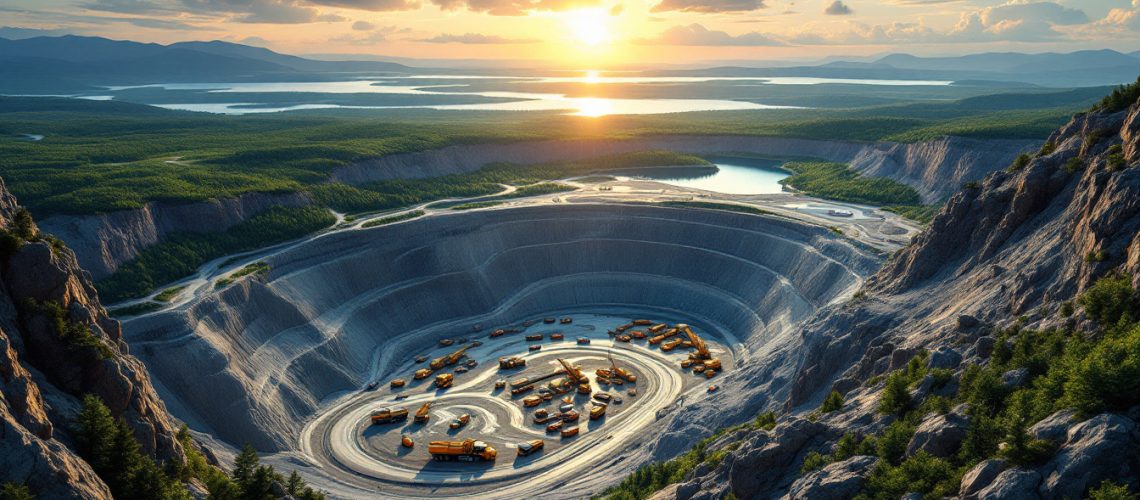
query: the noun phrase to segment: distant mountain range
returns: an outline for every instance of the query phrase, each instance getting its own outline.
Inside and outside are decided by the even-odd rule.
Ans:
[[[376,57],[346,56],[341,60],[313,59],[278,53],[268,49],[221,41],[190,41],[166,45],[68,35],[10,39],[0,38],[0,93],[15,94],[73,93],[96,90],[98,86],[179,83],[271,81],[316,81],[391,74],[422,74],[449,70],[417,68]],[[758,61],[734,63],[740,65],[698,69],[662,69],[646,73],[660,75],[829,77],[834,78],[951,80],[963,84],[1026,84],[1053,87],[1085,87],[1111,85],[1134,81],[1140,73],[1140,52],[1124,53],[1111,50],[1093,50],[1068,53],[988,53],[949,57],[922,57],[905,54],[892,54],[877,58],[829,58],[828,62],[793,64]],[[508,72],[501,63],[481,67],[467,60],[451,70],[457,72]],[[428,65],[446,63],[441,60],[421,60]],[[415,65],[416,59],[397,59]]]
[[[68,35],[57,37],[37,37],[14,40],[0,38],[0,91],[7,93],[72,92],[91,89],[95,85],[126,85],[168,82],[296,81],[313,79],[344,78],[344,73],[363,73],[371,75],[394,73],[407,74],[411,68],[397,63],[370,61],[320,61],[282,54],[263,48],[220,41],[175,43],[168,45],[111,40],[105,38]]]

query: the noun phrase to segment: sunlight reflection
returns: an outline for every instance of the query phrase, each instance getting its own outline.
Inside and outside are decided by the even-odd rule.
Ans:
[[[612,104],[609,99],[591,98],[583,98],[576,101],[578,109],[573,115],[577,116],[594,117],[601,117],[612,113]]]

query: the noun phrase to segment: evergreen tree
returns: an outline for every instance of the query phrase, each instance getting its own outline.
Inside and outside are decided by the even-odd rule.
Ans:
[[[306,484],[299,474],[294,469],[287,480],[286,489],[289,494],[295,496],[299,496],[304,492]]]
[[[241,452],[235,459],[235,466],[232,475],[232,477],[244,491],[251,480],[259,464],[259,459],[255,449],[247,443],[243,448]]]
[[[76,422],[77,429],[76,434],[77,447],[79,452],[97,472],[108,469],[110,452],[115,434],[116,427],[115,422],[108,409],[98,397],[88,393],[83,399],[82,408]]]

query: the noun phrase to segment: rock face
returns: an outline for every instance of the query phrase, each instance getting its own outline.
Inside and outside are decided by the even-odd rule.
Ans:
[[[861,490],[865,481],[865,477],[872,471],[879,461],[878,457],[868,456],[856,456],[843,461],[830,464],[817,471],[812,472],[797,480],[791,487],[787,495],[783,498],[789,500],[844,500],[855,497]]]
[[[822,310],[800,333],[803,339],[786,400],[776,401],[795,417],[816,409],[831,389],[845,393],[845,413],[820,415],[820,424],[866,434],[883,430],[884,417],[875,411],[882,385],[864,382],[901,367],[921,348],[930,352],[929,366],[952,370],[962,363],[982,363],[995,349],[994,329],[1011,325],[1022,314],[1030,327],[1056,326],[1048,316],[1034,311],[1074,299],[1097,279],[1120,268],[1140,280],[1140,138],[1140,104],[1120,113],[1079,115],[1049,138],[1052,148],[1017,171],[994,171],[976,186],[958,191],[926,230],[867,280],[863,298],[841,307]],[[1031,468],[1009,468],[1000,461],[986,461],[967,474],[961,486],[963,498],[1077,498],[1104,479],[1134,483],[1139,469],[1136,413],[1099,415],[1080,423],[1069,413],[1059,412],[1030,427],[1031,436],[1055,442],[1059,450],[1048,463]],[[764,436],[744,436],[743,443],[762,442],[764,447],[742,446],[725,461],[739,464],[763,460],[764,474],[758,480],[732,483],[732,491],[741,497],[767,498],[790,493],[782,478],[797,477],[800,461],[787,452],[781,460],[770,460],[767,450],[802,446],[802,436],[756,431]],[[957,409],[945,416],[926,416],[908,447],[910,453],[952,454],[966,427]],[[1027,372],[1010,371],[1001,378],[1009,387],[1025,383]],[[917,391],[938,392],[924,378]]]
[[[28,242],[11,255],[0,259],[0,430],[0,482],[25,484],[41,498],[110,498],[110,491],[85,462],[70,447],[73,441],[69,433],[83,395],[94,394],[104,401],[114,416],[127,420],[146,453],[161,460],[186,460],[171,419],[154,390],[143,365],[128,353],[118,322],[106,316],[87,274],[80,269],[73,254],[65,247],[46,241]],[[58,304],[64,321],[88,328],[98,339],[99,347],[76,346],[57,333],[53,317],[40,304]],[[11,229],[18,206],[0,180],[0,227]]]
[[[111,274],[122,264],[135,258],[141,250],[165,240],[169,235],[180,232],[207,233],[223,231],[275,206],[304,206],[312,203],[309,196],[298,193],[276,194],[253,193],[237,197],[186,204],[150,203],[143,208],[119,211],[107,214],[84,216],[61,215],[45,218],[40,224],[41,230],[64,240],[76,255],[82,268],[90,272],[93,279],[100,279]]]
[[[847,162],[866,175],[888,177],[913,187],[929,202],[939,202],[947,197],[964,181],[981,179],[986,173],[1009,164],[1022,151],[1037,147],[1032,141],[985,141],[949,137],[925,143],[903,144],[885,142],[870,144],[854,142],[736,136],[657,136],[623,140],[563,141],[541,141],[495,144],[457,145],[426,152],[391,155],[363,161],[337,169],[329,180],[353,184],[400,178],[421,178],[474,171],[494,161],[528,164],[581,159],[636,151],[665,150],[702,154],[751,152],[779,156],[820,158],[828,161]],[[123,263],[135,258],[141,250],[164,240],[169,234],[181,232],[213,232],[227,229],[273,206],[299,206],[311,204],[311,198],[302,194],[275,194],[253,193],[234,198],[186,204],[151,203],[144,208],[89,216],[54,216],[41,221],[44,231],[64,240],[78,256],[80,264],[97,279],[110,275]]]

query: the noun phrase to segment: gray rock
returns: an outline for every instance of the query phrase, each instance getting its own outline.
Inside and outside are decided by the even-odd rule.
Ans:
[[[678,500],[687,500],[693,497],[696,493],[700,491],[700,483],[696,481],[692,481],[683,483],[678,486],[675,492],[675,498]]]
[[[976,355],[982,358],[988,358],[991,356],[993,348],[996,342],[995,338],[988,336],[984,336],[979,338],[975,341],[974,348]]]
[[[852,498],[862,489],[866,477],[873,469],[880,459],[872,456],[856,456],[840,462],[833,463],[810,473],[795,481],[784,498],[788,499],[837,500]]]
[[[962,357],[958,352],[948,347],[943,346],[931,352],[928,362],[928,366],[933,369],[951,369],[955,368],[961,363]]]
[[[1134,456],[1137,447],[1131,435],[1137,424],[1124,417],[1113,414],[1102,414],[1069,428],[1066,442],[1049,463],[1041,469],[1044,473],[1045,479],[1040,488],[1041,495],[1046,498],[1080,498],[1087,488],[1094,486],[1106,479],[1124,476],[1130,473],[1127,457]]]
[[[988,486],[978,492],[976,497],[980,500],[1023,500],[1038,499],[1037,488],[1041,481],[1041,474],[1035,471],[1013,468],[1000,473]]]
[[[1010,370],[1003,373],[1001,379],[1003,384],[1010,387],[1014,387],[1014,388],[1023,386],[1028,380],[1029,373],[1027,368],[1019,368]]]
[[[980,321],[973,316],[964,314],[958,316],[957,323],[959,328],[964,330],[971,329],[980,325]]]
[[[1006,466],[1006,461],[998,459],[990,459],[981,462],[966,472],[962,479],[960,487],[959,494],[964,500],[972,500],[977,498],[976,493],[991,484],[998,475]]]
[[[772,430],[772,439],[750,441],[737,452],[738,458],[730,467],[728,476],[730,488],[741,498],[750,498],[767,492],[777,486],[781,475],[774,471],[782,471],[793,464],[803,448],[811,441],[819,436],[834,437],[834,433],[824,424],[796,418],[781,424]]]
[[[968,426],[968,420],[962,415],[951,413],[946,415],[932,415],[927,417],[918,427],[907,447],[906,453],[909,457],[923,450],[936,457],[948,457],[957,452],[966,434]]]
[[[924,496],[920,493],[916,492],[908,492],[900,497],[900,500],[922,500]]]
[[[1029,428],[1028,432],[1033,438],[1047,440],[1057,443],[1061,443],[1067,440],[1067,435],[1069,427],[1073,425],[1073,421],[1075,413],[1071,410],[1060,410],[1040,421]]]

